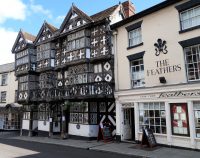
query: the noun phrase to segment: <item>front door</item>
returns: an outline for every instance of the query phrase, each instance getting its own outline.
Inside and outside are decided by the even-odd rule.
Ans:
[[[123,135],[123,139],[126,140],[134,140],[135,138],[135,134],[134,130],[135,132],[134,125],[134,108],[127,108],[129,109],[124,109],[124,122]]]

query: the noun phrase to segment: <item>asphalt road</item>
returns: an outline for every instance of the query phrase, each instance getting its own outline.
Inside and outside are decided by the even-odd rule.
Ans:
[[[138,158],[136,157],[123,155],[112,153],[95,151],[91,150],[81,149],[69,147],[64,146],[47,144],[32,142],[28,142],[19,140],[9,139],[0,139],[0,158]]]

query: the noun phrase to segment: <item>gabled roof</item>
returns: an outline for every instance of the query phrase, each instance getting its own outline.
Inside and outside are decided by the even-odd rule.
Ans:
[[[22,31],[21,30],[23,37],[24,35],[25,40],[32,41],[30,42],[34,42],[36,37],[33,35],[29,33]]]
[[[92,18],[94,22],[100,21],[107,18],[116,10],[119,5],[114,5],[116,6],[113,6],[107,9],[93,15],[90,17]]]
[[[85,13],[79,9],[73,4],[72,5],[72,6],[69,11],[62,24],[61,25],[60,29],[61,33],[63,30],[70,18],[73,14],[74,13],[75,13],[82,18],[88,22],[93,22],[93,21],[90,16],[89,16]]]
[[[52,34],[53,35],[58,29],[52,25],[48,23],[45,21],[44,22],[41,28],[40,29],[40,30],[34,42],[35,43],[38,41],[43,32],[45,27],[47,27],[50,31]]]
[[[58,30],[59,29],[54,26],[46,22],[47,27],[51,30],[50,31],[54,33],[54,32]]]
[[[12,49],[12,53],[14,53],[15,49],[16,46],[19,41],[20,37],[21,39],[22,37],[25,42],[27,46],[28,42],[29,44],[33,44],[33,42],[34,42],[36,37],[33,35],[24,31],[22,31],[21,28],[18,34]]]

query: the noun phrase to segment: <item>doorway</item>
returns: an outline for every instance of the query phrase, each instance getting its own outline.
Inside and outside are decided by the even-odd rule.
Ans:
[[[125,109],[124,110],[124,122],[123,135],[123,139],[126,141],[134,141],[135,139],[135,125],[134,112],[134,108],[127,108]]]

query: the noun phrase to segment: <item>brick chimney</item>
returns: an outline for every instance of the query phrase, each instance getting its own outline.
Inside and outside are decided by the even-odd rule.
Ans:
[[[135,14],[135,8],[131,1],[132,0],[128,0],[122,3],[122,4],[124,12],[126,17],[124,18],[127,18]]]

